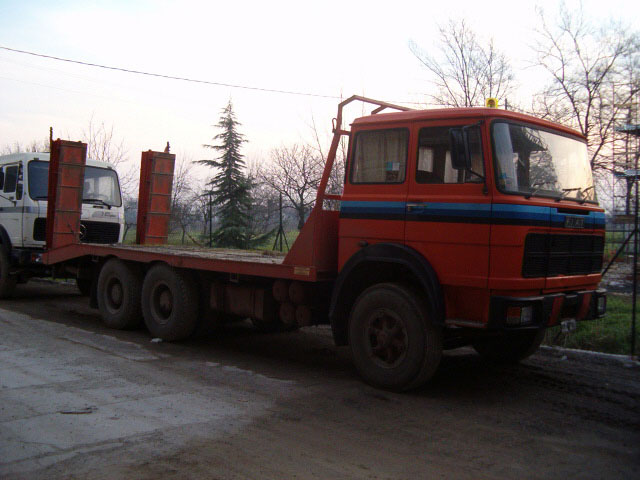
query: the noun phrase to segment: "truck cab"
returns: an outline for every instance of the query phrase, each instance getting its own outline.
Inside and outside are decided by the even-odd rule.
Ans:
[[[354,343],[353,315],[367,290],[383,283],[404,289],[404,296],[421,296],[429,323],[440,331],[444,348],[471,344],[482,354],[497,360],[518,360],[531,354],[539,345],[548,326],[602,317],[606,309],[606,294],[597,287],[601,277],[605,221],[603,208],[598,207],[585,139],[574,130],[526,115],[492,108],[468,108],[381,113],[355,119],[350,132],[350,144],[338,226],[337,280],[331,315],[335,338],[339,344]],[[369,336],[361,340],[363,350],[383,367],[391,369],[398,360],[409,333],[399,333],[394,345],[389,339],[389,332],[402,330],[403,321],[389,312],[387,320],[370,323]],[[351,305],[349,312],[340,305]]]
[[[49,162],[49,153],[19,153],[0,156],[0,237],[4,253],[13,268],[14,276],[24,279],[34,275],[48,274],[37,261],[39,253],[45,250]],[[124,231],[124,210],[117,173],[109,163],[92,160],[87,160],[85,167],[81,221],[79,236],[81,242],[107,244],[122,242]]]

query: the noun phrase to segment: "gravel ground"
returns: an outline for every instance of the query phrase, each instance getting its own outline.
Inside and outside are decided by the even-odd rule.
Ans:
[[[464,478],[475,479],[640,478],[640,367],[627,359],[545,349],[520,365],[504,367],[484,362],[468,348],[447,352],[433,381],[421,390],[402,395],[376,390],[360,382],[351,363],[348,349],[333,346],[328,329],[316,327],[295,333],[266,335],[256,333],[246,324],[236,324],[182,344],[152,343],[146,331],[116,332],[103,328],[97,315],[70,285],[33,284],[20,287],[15,299],[0,302],[0,477],[10,479],[71,478],[94,479],[212,478],[217,479],[351,478],[366,479]]]

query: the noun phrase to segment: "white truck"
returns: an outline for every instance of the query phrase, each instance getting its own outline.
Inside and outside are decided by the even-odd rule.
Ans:
[[[73,272],[54,272],[42,263],[40,257],[45,247],[49,162],[49,153],[18,153],[0,156],[0,264],[0,298],[9,295],[17,283],[25,283],[29,278],[54,275],[75,276],[81,293],[88,294],[92,283],[82,277],[80,270]],[[80,234],[80,241],[106,244],[121,243],[124,235],[124,211],[118,176],[113,166],[108,163],[88,159],[85,166]]]

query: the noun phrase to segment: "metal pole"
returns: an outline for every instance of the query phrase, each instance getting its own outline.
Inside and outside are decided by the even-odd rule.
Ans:
[[[638,158],[640,154],[636,154],[635,161],[635,184],[636,188],[635,195],[634,235],[634,253],[633,257],[634,261],[633,268],[633,286],[632,309],[631,341],[631,357],[635,359],[636,337],[636,314],[637,292],[637,278],[638,248],[638,218],[639,196],[638,169]]]
[[[210,190],[209,195],[209,247],[212,247],[212,193]]]

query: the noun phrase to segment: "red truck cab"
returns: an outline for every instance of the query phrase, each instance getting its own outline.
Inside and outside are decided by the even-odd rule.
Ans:
[[[346,318],[354,315],[339,305],[357,305],[356,297],[372,285],[383,283],[402,286],[409,295],[422,295],[429,323],[441,330],[443,348],[472,344],[481,353],[495,360],[520,360],[537,350],[546,328],[566,320],[587,320],[605,315],[606,293],[598,289],[604,244],[605,212],[597,205],[585,139],[574,130],[526,115],[492,108],[466,108],[382,113],[359,118],[353,122],[338,229],[338,274],[332,307],[332,322],[337,343],[353,343]],[[400,358],[406,332],[395,336],[396,349],[388,338],[388,331],[407,329],[390,311],[387,318],[372,325],[363,347],[380,367],[390,367]]]

